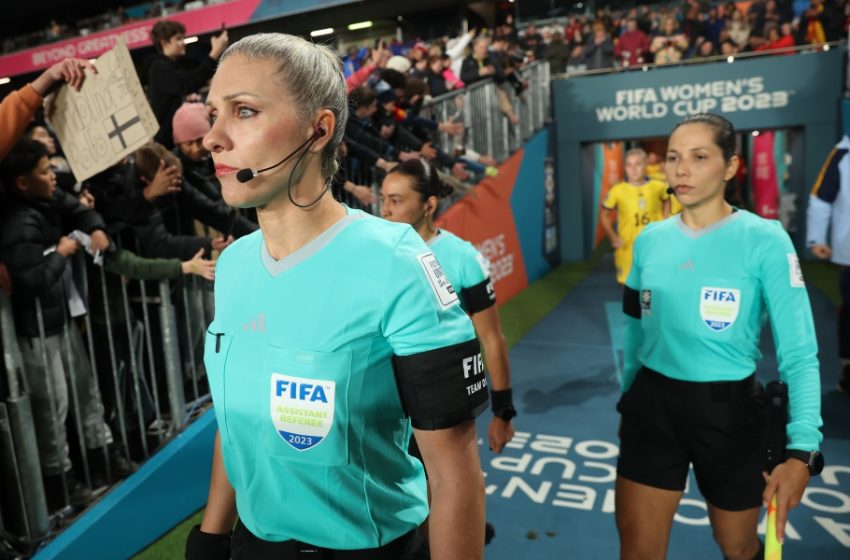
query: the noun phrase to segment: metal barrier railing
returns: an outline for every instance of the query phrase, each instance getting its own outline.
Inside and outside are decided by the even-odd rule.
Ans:
[[[14,322],[12,318],[11,303],[5,294],[0,291],[0,336],[2,340],[4,368],[7,376],[8,396],[4,402],[0,402],[0,470],[3,474],[2,481],[4,499],[0,500],[0,529],[27,543],[34,543],[47,534],[49,529],[49,520],[45,495],[40,473],[38,451],[31,404],[23,374],[23,361],[14,336]]]
[[[209,402],[209,394],[199,383],[203,376],[203,347],[194,341],[212,315],[211,282],[198,282],[197,277],[158,280],[156,297],[151,297],[145,280],[129,280],[92,265],[75,268],[91,304],[85,316],[73,319],[66,312],[62,329],[48,336],[41,300],[34,300],[38,337],[16,337],[11,300],[0,292],[0,337],[2,341],[5,399],[0,404],[0,549],[4,540],[25,554],[34,551],[38,543],[48,538],[60,519],[76,513],[80,504],[74,504],[68,459],[82,482],[95,492],[88,499],[105,491],[114,480],[113,461],[120,456],[129,464],[149,458],[153,451],[181,430],[199,408]],[[45,481],[51,476],[59,481],[58,488],[48,488]],[[90,286],[85,272],[98,275]],[[71,431],[65,434],[65,416],[70,420]],[[187,403],[185,393],[190,390],[192,400]],[[178,341],[182,335],[186,342],[183,349]],[[47,509],[50,501],[61,506]],[[34,377],[42,380],[34,387]],[[74,265],[84,264],[79,257]]]
[[[440,122],[462,120],[466,128],[463,139],[457,139],[441,131],[437,136],[437,146],[452,155],[456,146],[466,146],[481,154],[489,155],[501,163],[535,132],[541,129],[550,117],[550,77],[548,64],[537,60],[519,71],[519,79],[529,86],[519,96],[508,83],[497,84],[491,79],[483,80],[469,86],[463,90],[451,92],[431,99],[422,107],[422,115]],[[511,122],[504,111],[509,107],[519,120],[516,125]]]
[[[369,187],[376,201],[370,204],[364,204],[352,194],[343,189],[338,195],[340,201],[353,208],[360,208],[371,214],[376,215],[380,215],[380,184],[384,174],[378,172],[374,167],[365,164],[355,158],[350,157],[346,157],[342,163],[342,172],[345,179],[357,185]]]

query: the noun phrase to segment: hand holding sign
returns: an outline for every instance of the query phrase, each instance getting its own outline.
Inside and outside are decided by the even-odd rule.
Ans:
[[[80,59],[69,58],[55,64],[43,72],[36,80],[32,82],[32,87],[43,97],[47,95],[57,84],[62,81],[66,82],[75,90],[79,91],[85,78],[85,69],[96,75],[97,71],[89,61]]]

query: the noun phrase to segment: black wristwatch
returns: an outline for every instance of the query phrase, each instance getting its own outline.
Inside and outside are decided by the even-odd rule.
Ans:
[[[509,422],[517,416],[517,412],[513,405],[509,405],[499,410],[494,410],[494,415],[504,421]]]
[[[490,395],[491,397],[492,409],[495,416],[506,422],[509,422],[517,416],[517,412],[512,403],[512,389],[506,389],[504,390],[492,390]]]
[[[793,449],[786,449],[786,458],[792,458],[803,462],[806,466],[811,476],[815,476],[820,474],[825,466],[823,454],[818,451],[805,451]]]

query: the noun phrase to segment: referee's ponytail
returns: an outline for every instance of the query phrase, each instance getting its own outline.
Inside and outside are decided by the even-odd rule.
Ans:
[[[440,199],[450,195],[454,190],[452,186],[444,182],[440,177],[436,169],[429,162],[419,159],[413,159],[400,163],[391,170],[390,174],[398,173],[411,179],[412,189],[419,193],[423,202],[432,196],[434,196]]]
[[[702,113],[686,117],[674,127],[671,133],[683,125],[698,123],[705,124],[713,129],[715,143],[721,150],[724,160],[728,164],[732,157],[736,155],[737,145],[736,131],[730,121],[723,117],[712,113]],[[724,195],[726,202],[734,206],[741,206],[742,202],[737,178],[733,176],[726,184]]]

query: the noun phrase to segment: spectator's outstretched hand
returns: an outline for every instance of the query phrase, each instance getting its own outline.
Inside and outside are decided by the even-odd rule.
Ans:
[[[79,202],[84,206],[89,209],[95,209],[95,198],[88,189],[83,189],[77,197]]]
[[[93,73],[97,73],[95,67],[87,60],[73,58],[69,58],[53,65],[46,70],[32,83],[32,87],[43,97],[47,95],[57,83],[63,81],[67,83],[76,90],[79,91],[85,78],[85,70],[88,69]]]
[[[426,142],[421,146],[420,153],[421,157],[426,158],[424,159],[432,160],[436,158],[438,154],[436,148],[434,148],[431,142]]]
[[[390,57],[389,56],[389,51],[386,47],[384,41],[380,41],[377,47],[372,50],[370,62],[378,67],[385,67],[386,63]]]
[[[408,161],[414,159],[418,159],[422,157],[419,151],[410,151],[406,152],[399,152],[398,159],[402,162]]]
[[[215,268],[216,262],[212,260],[207,260],[202,258],[205,251],[202,247],[193,257],[192,259],[181,263],[181,270],[183,274],[192,274],[200,276],[208,280],[214,280],[215,276]]]
[[[222,251],[234,241],[234,237],[231,235],[226,238],[222,237],[212,240],[211,245],[213,250]]]
[[[174,193],[179,191],[182,184],[182,175],[180,169],[176,166],[170,166],[166,167],[165,160],[161,160],[156,174],[144,189],[143,192],[145,199],[151,202],[161,196]]]
[[[352,194],[359,202],[365,206],[373,204],[377,202],[377,197],[370,187],[362,185],[357,185],[350,181],[346,181],[343,189]]]
[[[438,124],[438,129],[441,131],[453,136],[458,136],[463,134],[465,127],[464,122],[456,122],[446,121]]]
[[[470,174],[466,169],[466,165],[460,162],[456,162],[452,167],[451,172],[454,177],[463,181],[470,179]]]
[[[812,245],[810,249],[813,255],[820,259],[825,260],[831,258],[831,249],[828,245],[822,244],[816,244]]]
[[[103,252],[107,250],[110,244],[110,240],[103,230],[98,229],[91,232],[90,236],[91,238],[91,247],[94,251],[98,251]]]
[[[225,28],[219,35],[211,37],[211,49],[209,55],[213,60],[218,60],[221,55],[227,47],[229,43],[228,33]]]
[[[79,250],[81,246],[78,241],[66,236],[62,236],[59,241],[56,248],[56,252],[66,257],[68,257],[74,254]]]
[[[399,163],[397,162],[390,162],[382,158],[378,158],[375,164],[375,166],[379,168],[388,173]]]

